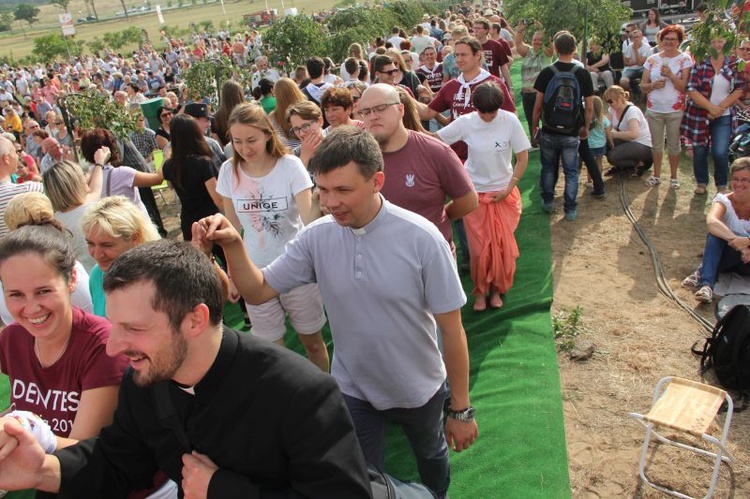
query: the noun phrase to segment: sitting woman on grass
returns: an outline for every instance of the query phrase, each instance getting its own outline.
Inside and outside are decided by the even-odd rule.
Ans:
[[[698,287],[695,297],[698,302],[710,303],[713,298],[713,288],[719,272],[735,272],[750,277],[750,158],[744,157],[735,161],[730,168],[730,183],[732,190],[729,194],[719,193],[717,194],[707,216],[707,225],[708,233],[704,249],[701,266],[683,281],[685,287]]]

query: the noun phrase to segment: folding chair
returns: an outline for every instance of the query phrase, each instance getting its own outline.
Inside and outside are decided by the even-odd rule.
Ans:
[[[169,205],[172,203],[167,202],[163,194],[163,190],[168,190],[169,188],[168,182],[165,179],[162,183],[154,186],[152,186],[152,191],[157,194],[161,197],[162,201],[165,205]],[[158,149],[153,152],[154,162],[154,169],[157,173],[161,169],[164,160],[163,151]]]
[[[727,439],[733,412],[733,403],[731,397],[724,390],[694,381],[671,376],[660,379],[654,391],[651,410],[645,415],[631,412],[630,416],[638,420],[645,428],[646,432],[639,463],[639,474],[644,483],[667,494],[684,499],[693,499],[692,497],[671,489],[660,486],[650,481],[645,474],[646,463],[649,445],[652,435],[662,443],[697,453],[714,459],[713,470],[708,492],[703,498],[708,499],[713,495],[722,461],[729,463],[733,461],[726,448]],[[664,427],[698,437],[717,448],[714,452],[664,437],[657,432],[655,427]],[[708,430],[725,401],[728,407],[720,439],[708,434]]]

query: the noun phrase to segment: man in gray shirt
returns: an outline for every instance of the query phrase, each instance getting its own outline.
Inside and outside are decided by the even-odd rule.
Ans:
[[[388,420],[401,424],[415,453],[422,482],[440,497],[446,497],[450,480],[448,444],[459,452],[473,444],[478,434],[468,390],[469,353],[459,311],[466,301],[448,244],[436,227],[423,217],[387,202],[380,193],[385,179],[382,156],[377,141],[368,133],[353,127],[340,127],[325,138],[309,163],[320,191],[320,201],[331,213],[305,227],[287,246],[285,253],[261,271],[249,261],[239,234],[221,214],[194,224],[193,239],[200,243],[218,242],[224,249],[232,276],[244,298],[252,303],[260,303],[303,284],[317,281],[327,309],[335,348],[332,370],[351,413],[366,460],[383,469],[385,424]],[[452,391],[445,426],[442,413],[446,395],[446,375]],[[441,333],[444,355],[438,349],[437,324]]]

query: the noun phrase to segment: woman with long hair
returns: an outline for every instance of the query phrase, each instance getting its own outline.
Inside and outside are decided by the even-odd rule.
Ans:
[[[220,107],[214,115],[214,120],[213,124],[215,133],[222,147],[226,146],[230,141],[228,134],[228,119],[233,109],[239,104],[245,102],[244,89],[239,83],[233,80],[228,80],[222,85]]]
[[[307,99],[293,79],[285,78],[281,78],[274,84],[274,92],[276,99],[276,107],[274,111],[269,114],[270,121],[286,146],[292,149],[300,145],[300,140],[292,130],[292,126],[288,121],[286,117],[287,110],[292,106]]]
[[[83,156],[89,164],[96,164],[95,152],[103,147],[107,147],[110,152],[109,160],[102,167],[103,180],[102,178],[101,198],[116,195],[123,195],[148,214],[146,208],[141,199],[138,187],[150,187],[163,183],[163,177],[161,171],[156,173],[143,172],[122,164],[117,142],[113,133],[107,129],[98,128],[84,133],[81,138],[81,149]]]
[[[223,164],[219,176],[217,190],[223,197],[224,212],[236,229],[244,231],[243,241],[249,256],[259,268],[269,264],[284,251],[285,244],[292,240],[303,226],[315,218],[312,205],[312,182],[306,168],[298,158],[290,154],[260,106],[247,103],[236,107],[229,120],[234,157]],[[320,293],[316,284],[302,286],[258,306],[248,305],[248,313],[253,322],[252,334],[284,345],[285,315],[288,314],[310,361],[327,373],[329,366],[328,353],[320,331],[326,321]]]
[[[165,177],[173,186],[181,202],[181,228],[184,240],[188,241],[192,238],[191,231],[192,223],[201,219],[219,212],[223,202],[222,198],[216,191],[216,179],[213,175],[211,165],[211,151],[204,137],[197,121],[188,115],[180,114],[172,119],[172,137],[171,141],[172,155],[164,164],[162,168]]]
[[[88,208],[80,222],[82,230],[85,236],[89,255],[97,262],[90,274],[88,285],[93,307],[93,313],[98,316],[106,317],[106,303],[103,287],[103,278],[116,258],[127,250],[144,243],[160,239],[159,233],[148,217],[144,214],[129,200],[121,196],[115,196],[102,199]]]
[[[657,44],[657,36],[662,29],[668,25],[660,19],[660,14],[658,8],[649,8],[647,15],[647,18],[640,28],[644,36],[650,45],[654,48]]]
[[[123,356],[110,357],[105,350],[111,327],[107,320],[86,313],[73,305],[71,295],[76,287],[75,254],[64,234],[54,225],[21,227],[5,236],[0,243],[0,278],[3,284],[6,305],[16,322],[6,327],[0,334],[0,368],[10,379],[13,389],[11,395],[12,412],[3,416],[14,418],[32,433],[48,453],[73,444],[78,440],[98,435],[102,427],[110,423],[116,406],[118,389],[127,361]]]

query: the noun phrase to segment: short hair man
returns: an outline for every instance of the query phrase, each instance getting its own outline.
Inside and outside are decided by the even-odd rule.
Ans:
[[[341,387],[367,461],[382,469],[384,462],[384,441],[386,420],[400,422],[414,449],[422,482],[441,498],[447,495],[450,478],[447,442],[458,451],[469,447],[477,437],[477,428],[469,399],[468,380],[468,352],[459,310],[466,301],[448,245],[434,225],[418,215],[389,203],[380,193],[385,180],[382,157],[377,141],[368,133],[353,127],[340,127],[325,138],[309,163],[320,191],[320,202],[331,214],[310,224],[287,246],[286,252],[261,271],[250,262],[238,233],[221,214],[202,221],[194,232],[194,239],[218,241],[223,246],[232,273],[244,298],[253,303],[262,303],[282,292],[308,282],[318,282],[326,306],[336,351],[331,371]],[[452,395],[444,429],[441,407],[445,400],[446,366]],[[445,364],[438,348],[436,322],[442,334]]]
[[[67,497],[124,497],[129,490],[147,487],[158,469],[179,485],[185,497],[263,497],[270,492],[285,496],[371,498],[368,478],[356,437],[336,382],[296,354],[265,341],[221,327],[223,296],[221,279],[208,259],[189,243],[165,240],[142,245],[117,259],[105,276],[104,289],[107,296],[107,316],[113,322],[106,353],[126,356],[131,364],[123,379],[114,423],[95,437],[45,456],[33,436],[12,419],[3,428],[21,444],[0,465],[0,488],[35,487]]]
[[[540,184],[544,211],[548,213],[552,212],[558,165],[561,159],[565,178],[564,205],[566,219],[570,221],[577,219],[578,167],[578,158],[579,138],[586,139],[593,114],[593,97],[594,93],[592,81],[588,73],[581,64],[573,60],[576,43],[575,37],[567,31],[557,33],[554,39],[554,47],[559,59],[553,64],[559,72],[573,72],[585,103],[584,122],[580,130],[569,134],[556,132],[545,128],[541,135],[540,147],[542,168]],[[542,114],[545,92],[555,73],[551,66],[547,66],[539,74],[534,85],[537,94],[533,112],[532,125],[532,132],[535,137]]]
[[[42,183],[30,181],[16,184],[11,182],[11,175],[17,172],[19,158],[14,143],[4,137],[0,136],[0,237],[4,236],[8,231],[3,218],[6,206],[11,199],[18,194],[28,192],[44,192]]]
[[[258,86],[261,79],[265,78],[275,83],[277,81],[282,77],[275,69],[269,67],[269,62],[267,56],[261,56],[256,58],[255,63],[257,70],[251,76],[252,89]]]
[[[421,215],[435,224],[448,242],[452,245],[451,221],[458,219],[476,209],[478,200],[471,181],[460,160],[449,146],[426,135],[406,129],[403,123],[404,106],[400,101],[397,90],[391,85],[377,84],[365,90],[360,100],[360,113],[366,128],[377,140],[382,152],[386,177],[381,193],[392,203]]]
[[[307,98],[320,106],[323,92],[333,85],[325,81],[325,63],[321,57],[312,57],[307,60],[306,66],[310,78],[310,82],[306,86],[301,89]]]
[[[487,66],[490,73],[497,77],[501,77],[509,89],[512,89],[512,84],[509,69],[513,59],[511,48],[509,43],[502,38],[495,40],[489,38],[490,28],[490,23],[485,19],[479,19],[474,21],[473,26],[474,35],[481,44]]]
[[[653,53],[649,44],[645,39],[643,33],[638,29],[634,29],[630,35],[631,44],[623,51],[623,55],[625,66],[620,80],[620,84],[625,90],[629,90],[631,81],[641,77],[644,69],[643,65],[648,57]]]

